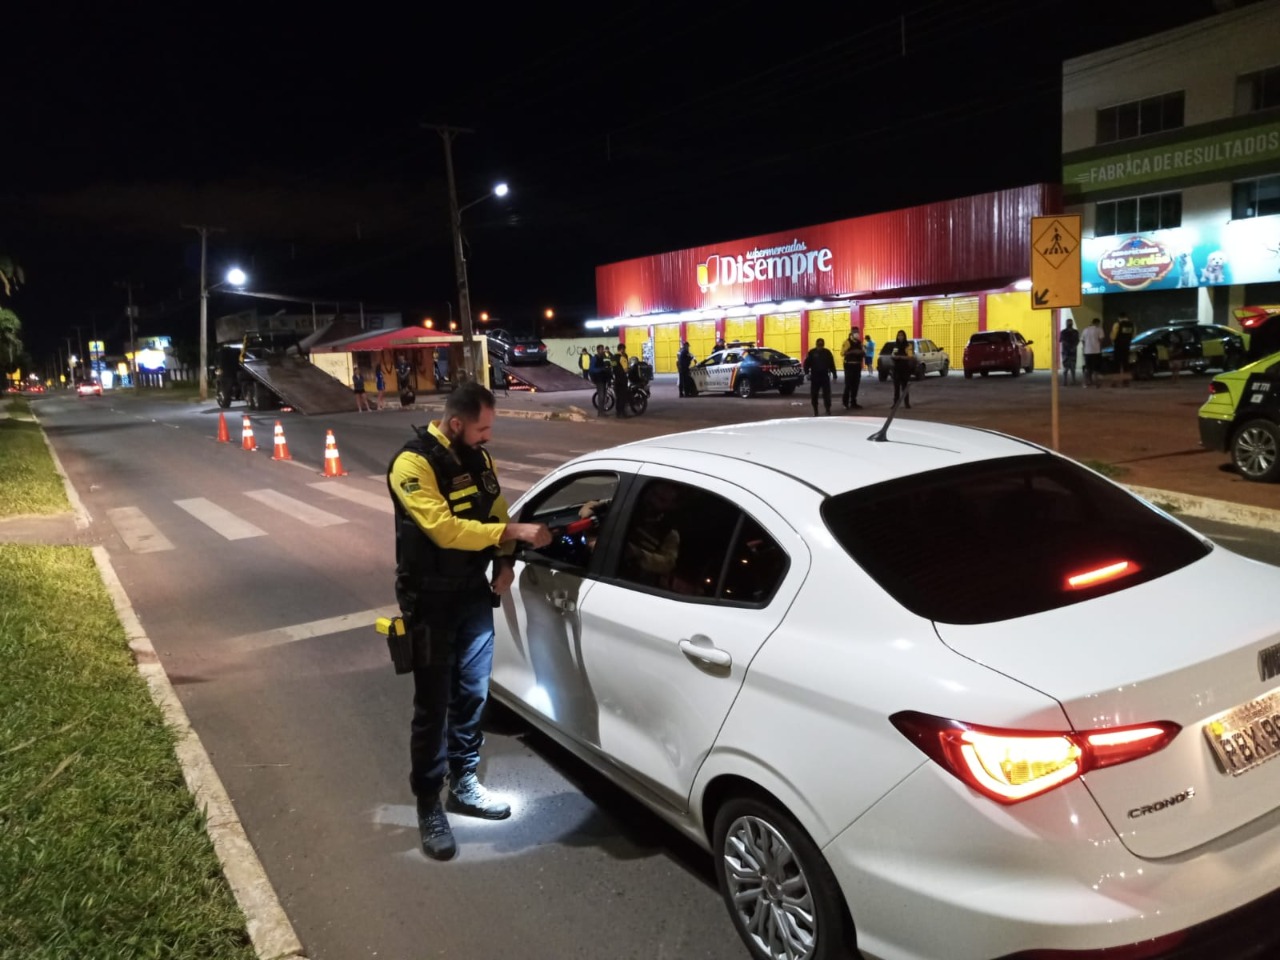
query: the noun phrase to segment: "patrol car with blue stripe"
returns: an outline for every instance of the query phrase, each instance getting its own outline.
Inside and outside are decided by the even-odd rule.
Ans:
[[[773,348],[755,346],[750,343],[730,343],[723,349],[715,352],[691,368],[690,373],[698,393],[735,393],[745,399],[763,391],[776,390],[783,395],[789,395],[805,380],[801,362]]]

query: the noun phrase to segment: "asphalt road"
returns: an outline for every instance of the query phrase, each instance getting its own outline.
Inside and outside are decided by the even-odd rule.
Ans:
[[[382,471],[420,414],[391,411],[317,418],[280,415],[293,461],[271,461],[273,414],[252,417],[259,452],[240,450],[241,410],[228,417],[232,443],[217,444],[217,407],[109,396],[99,400],[50,397],[36,406],[49,437],[93,519],[88,538],[106,544],[117,572],[224,784],[311,959],[519,956],[523,958],[740,958],[745,956],[714,888],[709,858],[634,802],[539,735],[495,707],[489,719],[482,777],[513,800],[515,816],[498,824],[453,817],[462,852],[454,863],[436,864],[421,856],[406,771],[411,680],[394,675],[372,619],[394,605],[392,520]],[[564,459],[626,439],[716,421],[721,404],[729,419],[739,419],[743,400],[703,398],[648,419],[575,422],[499,418],[491,447],[511,500]],[[1197,524],[1231,548],[1280,565],[1278,537],[1223,525]],[[326,430],[332,429],[347,477],[322,477]],[[768,415],[790,415],[795,398],[777,398]]]

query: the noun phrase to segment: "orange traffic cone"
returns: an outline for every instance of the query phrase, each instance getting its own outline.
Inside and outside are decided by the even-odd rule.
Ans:
[[[252,428],[248,415],[244,415],[243,419],[242,434],[242,449],[249,451],[256,451],[257,447]]]
[[[229,432],[224,413],[220,411],[217,438],[217,442],[222,443],[230,443]]]
[[[331,477],[348,475],[342,467],[333,432],[330,428],[327,432],[325,450],[324,476]]]
[[[281,422],[277,419],[274,429],[274,445],[273,460],[291,460],[292,458],[289,452]]]

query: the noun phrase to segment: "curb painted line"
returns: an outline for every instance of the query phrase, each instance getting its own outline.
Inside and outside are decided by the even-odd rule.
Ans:
[[[301,944],[237,816],[218,774],[183,708],[111,564],[106,548],[94,545],[91,552],[124,629],[139,672],[166,721],[176,734],[175,752],[186,783],[196,803],[206,816],[206,827],[227,880],[246,921],[246,927],[259,960],[305,960]]]
[[[1280,510],[1258,507],[1151,488],[1126,485],[1127,489],[1146,500],[1171,507],[1184,515],[1223,523],[1250,527],[1280,533]]]

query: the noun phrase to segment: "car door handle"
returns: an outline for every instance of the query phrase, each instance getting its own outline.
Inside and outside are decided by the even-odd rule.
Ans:
[[[687,656],[720,667],[729,667],[732,662],[731,654],[710,644],[710,640],[704,636],[697,635],[692,640],[680,639],[679,648]]]
[[[550,597],[550,602],[556,609],[568,613],[576,611],[576,602],[570,598],[567,591],[561,590],[557,590],[552,593]]]

